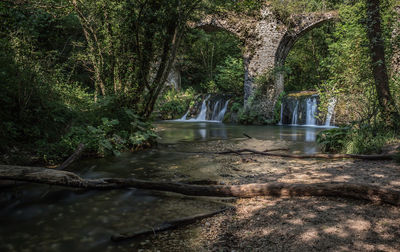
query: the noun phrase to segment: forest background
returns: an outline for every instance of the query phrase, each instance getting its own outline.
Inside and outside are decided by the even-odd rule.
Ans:
[[[234,12],[255,16],[263,4],[270,4],[275,15],[284,22],[290,22],[291,14],[335,10],[339,12],[340,20],[312,30],[298,41],[288,57],[282,71],[286,74],[285,92],[312,90],[321,93],[321,112],[331,95],[339,97],[352,107],[348,122],[343,127],[321,135],[319,140],[327,151],[354,153],[380,152],[383,146],[398,140],[398,109],[400,105],[400,76],[392,63],[400,44],[397,0],[370,1],[360,0],[269,1],[251,0],[232,1],[224,0],[209,1],[205,0],[101,0],[91,1],[69,0],[5,1],[0,2],[0,124],[0,162],[11,164],[30,164],[37,163],[56,164],[68,156],[82,143],[86,145],[86,155],[117,155],[122,151],[139,149],[150,146],[157,137],[151,123],[155,118],[170,119],[182,116],[189,106],[203,93],[229,93],[237,97],[230,108],[239,112],[241,122],[257,123],[257,114],[247,113],[242,103],[244,74],[241,41],[233,35],[223,31],[208,32],[188,26],[210,12]],[[384,47],[385,62],[376,62],[372,35],[374,21],[370,2],[377,3],[382,30],[380,37]],[[387,66],[389,78],[388,86],[391,96],[390,113],[383,109],[374,69],[381,65]],[[168,74],[176,66],[182,73],[182,84],[179,90],[165,86]],[[266,82],[261,75],[257,82]]]

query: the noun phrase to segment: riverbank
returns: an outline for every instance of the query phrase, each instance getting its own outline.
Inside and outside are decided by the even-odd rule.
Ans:
[[[268,251],[297,250],[297,246],[304,250],[346,250],[356,250],[360,247],[348,246],[354,240],[364,244],[372,244],[372,250],[378,250],[378,244],[387,246],[384,250],[395,250],[399,216],[397,209],[386,205],[380,206],[361,201],[336,198],[306,197],[289,199],[262,197],[247,199],[197,197],[139,189],[100,191],[82,191],[53,186],[27,184],[16,188],[4,189],[0,195],[0,220],[8,228],[0,229],[1,247],[4,251],[37,250],[61,251],[80,250],[83,246],[86,251],[189,251]],[[188,183],[193,184],[222,184],[226,185],[273,182],[292,183],[322,183],[333,181],[369,184],[396,190],[399,182],[398,167],[395,163],[386,161],[326,160],[307,159],[303,160],[250,155],[219,155],[215,152],[247,148],[256,150],[287,149],[281,153],[300,154],[311,154],[320,152],[314,138],[320,129],[305,127],[274,127],[240,126],[215,123],[188,123],[166,122],[157,126],[159,136],[157,148],[133,153],[123,153],[118,157],[90,160],[82,159],[67,169],[85,179],[108,178],[133,178],[151,181]],[[109,240],[114,235],[150,230],[164,222],[210,213],[232,204],[236,209],[179,229],[115,243]],[[353,230],[353,220],[362,220],[368,222],[368,228],[358,231]],[[317,232],[314,238],[307,241],[302,235],[308,236],[313,231]],[[329,233],[330,228],[337,228],[333,234]],[[254,137],[249,139],[243,135]]]
[[[133,241],[131,245],[144,251],[298,251],[400,251],[400,208],[361,201],[337,198],[312,197],[286,198],[259,197],[250,199],[239,199],[232,202],[236,209],[176,230],[165,232]],[[219,163],[218,175],[220,179],[217,183],[226,184],[263,183],[268,182],[299,183],[341,182],[362,183],[400,191],[400,178],[399,165],[391,161],[331,160],[327,161],[315,160],[297,160],[249,155],[240,157],[235,155],[214,155],[210,158]],[[229,148],[250,147],[261,150],[260,147],[277,148],[285,146],[285,142],[272,142],[251,139],[239,141],[235,144],[227,144],[221,141],[205,144],[199,143],[192,147],[201,151],[204,147],[209,151],[214,149]]]

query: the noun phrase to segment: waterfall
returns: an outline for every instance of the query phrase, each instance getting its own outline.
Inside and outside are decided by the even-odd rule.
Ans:
[[[211,118],[211,120],[217,120],[219,104],[221,102],[218,100],[214,106],[213,112]]]
[[[314,97],[310,97],[312,98],[308,98],[306,102],[307,103],[306,120],[306,125],[316,125],[316,120],[315,115],[317,111],[317,99]]]
[[[292,115],[292,123],[293,125],[297,125],[298,117],[298,112],[299,102],[297,99],[296,103],[295,108]]]
[[[191,117],[187,118],[191,110],[193,113],[193,109],[189,108],[185,115],[181,118],[174,121],[181,121],[188,122],[203,121],[222,122],[227,111],[229,103],[230,100],[226,100],[223,95],[221,98],[221,95],[211,98],[211,95],[209,95],[202,101],[200,110],[196,117],[189,118]],[[199,108],[198,104],[196,108]]]
[[[195,120],[198,121],[204,121],[206,120],[207,110],[207,102],[210,97],[210,95],[208,95],[206,99],[203,101],[200,114],[197,116]]]
[[[228,105],[230,100],[227,100],[223,108],[219,113],[217,119],[217,121],[221,121],[222,122],[224,118]]]
[[[183,121],[187,120],[187,117],[190,111],[190,108],[183,117],[177,120],[178,121]]]
[[[328,105],[328,109],[326,117],[325,126],[328,126],[329,127],[331,123],[331,121],[334,111],[336,104],[336,98],[331,98]]]
[[[328,105],[327,112],[325,118],[325,122],[321,122],[318,117],[318,106],[319,100],[318,95],[314,94],[310,95],[289,95],[282,100],[281,108],[280,120],[278,125],[282,125],[287,124],[295,126],[296,125],[308,126],[317,127],[332,127],[331,124],[333,124],[333,118],[337,101],[336,97],[331,97],[328,101]]]

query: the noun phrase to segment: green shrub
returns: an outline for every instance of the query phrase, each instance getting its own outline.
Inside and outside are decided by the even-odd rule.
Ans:
[[[240,108],[241,110],[243,106],[242,103],[236,102],[234,102],[231,107],[230,111],[233,112],[239,112],[240,110]]]
[[[374,126],[368,125],[364,126],[354,125],[351,127],[344,127],[326,130],[319,133],[317,137],[317,141],[321,146],[323,152],[343,152],[349,154],[362,154],[381,153],[383,147],[387,144],[389,144],[399,138],[394,132],[388,131],[382,126]]]
[[[165,91],[157,102],[156,106],[156,110],[159,114],[160,119],[167,120],[175,119],[182,117],[194,101],[195,94],[194,90],[190,88],[184,91],[177,91],[174,89],[169,89]]]
[[[219,91],[221,92],[234,94],[239,96],[243,96],[244,85],[243,64],[243,58],[236,58],[229,56],[225,60],[223,64],[216,67],[218,73],[216,77],[216,85]]]
[[[390,142],[396,138],[394,132],[387,131],[384,127],[376,126],[364,126],[357,128],[353,128],[353,129],[345,146],[345,152],[351,154],[360,154],[381,153],[382,151],[382,147]]]
[[[335,152],[337,153],[342,151],[346,143],[347,138],[349,134],[349,127],[340,127],[342,128],[337,128],[321,131],[317,136],[317,141],[321,146],[322,151],[325,152]]]
[[[150,123],[141,121],[140,117],[135,114],[132,110],[124,108],[122,113],[126,116],[118,118],[124,118],[124,120],[110,119],[105,117],[101,118],[101,122],[97,125],[78,126],[72,127],[68,133],[62,138],[61,145],[69,151],[73,150],[81,143],[85,144],[86,148],[86,152],[97,156],[118,155],[123,151],[140,148],[154,141],[157,136],[153,130]]]

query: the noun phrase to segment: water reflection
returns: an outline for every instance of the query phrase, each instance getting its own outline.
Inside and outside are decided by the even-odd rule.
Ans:
[[[0,251],[22,251],[23,249],[37,251],[48,251],[51,247],[55,251],[77,251],[84,247],[86,251],[101,251],[107,246],[113,246],[109,241],[109,237],[116,232],[133,231],[165,221],[215,210],[217,206],[193,200],[174,199],[153,194],[147,191],[137,190],[94,191],[88,192],[65,190],[55,187],[30,185],[17,189],[21,192],[17,196],[13,190],[3,190],[0,194]],[[135,177],[139,179],[160,180],[218,180],[219,163],[215,162],[208,157],[189,153],[188,146],[197,141],[225,140],[235,142],[239,139],[244,139],[243,132],[257,140],[286,141],[292,153],[314,153],[319,151],[315,140],[320,128],[278,126],[251,126],[229,125],[218,123],[184,123],[170,122],[156,124],[160,136],[158,149],[133,153],[125,153],[119,157],[82,161],[70,169],[87,178],[104,177]],[[184,151],[176,152],[172,147],[177,147],[182,146]],[[111,247],[110,251],[121,251],[120,247]]]
[[[305,141],[308,142],[315,142],[316,140],[316,134],[315,129],[312,128],[305,131]]]
[[[294,141],[296,141],[298,137],[297,134],[297,127],[292,127],[291,130],[291,139]]]
[[[206,139],[207,134],[207,130],[205,129],[199,129],[198,132],[200,135],[202,139]]]

